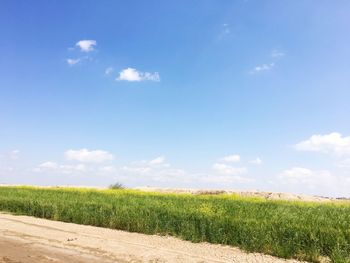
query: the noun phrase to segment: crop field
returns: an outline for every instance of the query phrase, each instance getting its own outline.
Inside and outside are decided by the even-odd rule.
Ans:
[[[328,258],[333,262],[350,262],[350,204],[343,202],[318,203],[281,201],[274,201],[256,198],[245,198],[234,195],[218,195],[214,196],[202,195],[147,193],[133,190],[101,190],[66,188],[4,187],[0,187],[0,210],[13,213],[32,216],[54,220],[104,227],[148,234],[169,235],[196,242],[205,242],[229,245],[238,247],[250,252],[260,252],[284,258],[294,258],[314,262],[318,262]]]

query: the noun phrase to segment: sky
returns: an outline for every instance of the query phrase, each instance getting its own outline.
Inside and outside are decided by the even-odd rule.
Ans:
[[[128,187],[144,186],[256,190],[350,197],[350,2],[345,0],[330,1],[322,0],[296,1],[292,0],[168,1],[45,1],[3,0],[0,4],[0,184],[63,185],[107,186],[118,181]]]

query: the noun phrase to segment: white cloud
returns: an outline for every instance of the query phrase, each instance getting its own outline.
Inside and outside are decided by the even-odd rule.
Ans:
[[[150,161],[149,160],[149,164],[152,166],[153,165],[159,165],[164,163],[165,162],[165,158],[163,156],[159,156],[161,157],[158,157]]]
[[[108,67],[107,69],[106,67],[105,74],[105,75],[109,75],[114,71],[113,67]]]
[[[127,165],[122,167],[122,171],[127,172],[139,174],[143,174],[147,173],[151,171],[151,167],[145,166],[139,166]]]
[[[189,173],[181,169],[175,168],[165,161],[164,157],[158,157],[152,160],[134,162],[121,168],[117,173],[123,182],[128,182],[135,185],[147,185],[167,187],[199,187],[204,188],[210,186],[225,188],[228,184],[247,183],[254,181],[253,179],[242,177],[237,174],[227,174],[223,173],[211,174],[197,174]],[[234,173],[243,173],[247,170],[238,168]]]
[[[290,186],[297,186],[304,187],[317,190],[318,187],[323,187],[323,188],[327,187],[336,189],[338,182],[339,178],[332,175],[329,171],[325,170],[316,171],[301,167],[294,167],[284,171],[278,175],[278,178],[281,183]],[[337,193],[332,193],[335,194]]]
[[[77,64],[82,60],[80,58],[74,59],[69,58],[66,60],[68,64],[72,66]]]
[[[169,167],[170,165],[165,161],[165,157],[161,156],[160,156],[148,161],[147,160],[143,160],[139,162],[135,162],[132,164],[137,165],[151,167]]]
[[[10,166],[8,167],[0,167],[0,172],[2,170],[6,172],[6,173],[11,172],[11,173],[15,171],[17,169],[15,168]]]
[[[285,53],[277,50],[272,50],[271,55],[271,57],[276,58],[281,58],[285,56]]]
[[[169,164],[165,162],[165,158],[162,156],[160,156],[156,158],[149,161],[143,160],[144,161],[134,162],[132,164],[122,167],[122,170],[127,172],[143,174],[153,171],[156,169],[162,169],[170,167],[170,165]]]
[[[254,160],[250,161],[251,164],[260,165],[264,162],[258,157]]]
[[[7,160],[7,161],[12,160],[17,160],[19,157],[20,151],[18,150],[10,150],[12,151],[4,152],[3,155],[0,151],[0,164],[1,166],[1,162]]]
[[[138,185],[142,184],[149,185],[159,185],[159,183],[164,183],[168,186],[172,186],[179,185],[184,183],[188,183],[191,181],[191,177],[184,170],[171,167],[171,165],[165,161],[164,157],[161,156],[154,159],[147,161],[143,160],[143,161],[134,162],[128,165],[121,167],[119,174],[123,176],[125,181],[128,181],[134,184],[137,183]]]
[[[326,153],[334,154],[339,155],[346,155],[350,154],[350,137],[343,137],[340,133],[334,132],[329,134],[323,135],[312,135],[310,138],[295,145],[294,148],[299,151],[306,151]]]
[[[59,167],[57,163],[49,161],[42,163],[38,166],[38,168],[45,169],[57,169]]]
[[[114,172],[118,171],[117,170],[117,168],[113,166],[104,166],[98,169],[100,170],[100,171],[109,173]]]
[[[91,151],[87,149],[83,148],[84,149],[74,150],[69,150],[65,152],[65,155],[66,159],[71,160],[82,162],[87,162],[98,163],[106,161],[114,160],[114,156],[110,153],[106,151],[100,150],[93,150]]]
[[[336,164],[338,167],[343,168],[350,168],[350,158],[342,160]]]
[[[273,62],[269,63],[265,63],[260,65],[255,66],[249,73],[252,74],[257,74],[265,71],[269,71],[273,69],[275,67],[275,63]],[[275,61],[285,56],[285,53],[278,50],[272,50],[270,54],[274,61]]]
[[[19,158],[19,155],[20,151],[18,150],[12,150],[9,154],[9,158],[13,160],[15,160]]]
[[[61,166],[61,167],[69,169],[73,169],[75,171],[82,171],[80,172],[86,171],[86,166],[83,164],[79,164],[75,165],[65,165]]]
[[[247,173],[247,169],[244,167],[234,167],[226,164],[220,163],[215,163],[212,167],[213,170],[221,174],[232,175],[246,174]]]
[[[118,76],[117,80],[136,81],[141,81],[141,77],[139,72],[135,69],[131,68],[129,68],[122,70],[119,74],[119,78]]]
[[[222,157],[222,161],[227,162],[239,162],[240,160],[240,156],[238,155],[231,155],[227,156],[223,158]]]
[[[270,63],[268,64],[264,64],[257,66],[252,70],[249,72],[252,74],[258,73],[264,71],[268,71],[272,69],[275,65],[274,63]]]
[[[148,80],[151,81],[160,81],[160,77],[158,72],[151,73],[149,72],[140,72],[133,68],[126,68],[119,72],[119,76],[116,79],[116,80],[121,81],[127,81],[136,82]]]
[[[223,163],[214,163],[212,167],[212,168],[216,174],[207,175],[197,179],[202,181],[205,183],[212,183],[224,185],[235,183],[250,183],[255,181],[251,178],[240,176],[247,174],[248,171],[246,167],[234,167],[234,166]],[[240,156],[238,155],[231,155],[223,158],[222,161],[227,162],[239,162],[240,160]]]
[[[78,172],[83,172],[87,170],[86,166],[84,164],[70,165],[60,165],[54,162],[48,161],[43,163],[42,163],[35,168],[34,171],[37,172],[50,172],[66,174],[70,174]]]
[[[158,182],[168,183],[168,185],[187,183],[191,182],[190,174],[189,176],[184,170],[175,168],[171,168],[170,166],[167,168],[159,169],[152,175],[151,176],[152,180]]]
[[[78,46],[82,52],[90,52],[94,50],[94,48],[97,44],[98,43],[94,40],[81,40],[76,43],[76,46]]]
[[[286,189],[286,191],[289,191],[320,195],[337,197],[350,195],[350,177],[342,176],[333,174],[329,171],[325,170],[312,170],[307,168],[299,167],[294,167],[281,172],[277,177],[277,179],[280,184],[280,188]]]

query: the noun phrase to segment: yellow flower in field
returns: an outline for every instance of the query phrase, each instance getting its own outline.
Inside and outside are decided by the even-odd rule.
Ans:
[[[202,203],[198,209],[199,212],[205,215],[210,216],[214,216],[215,214],[214,208],[212,204],[208,203],[203,203],[203,205]]]

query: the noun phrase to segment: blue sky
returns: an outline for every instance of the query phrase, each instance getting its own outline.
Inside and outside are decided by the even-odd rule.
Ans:
[[[254,0],[220,1],[203,1],[1,1],[0,9],[0,183],[55,185],[62,184],[104,186],[117,181],[131,187],[143,185],[173,187],[252,189],[339,196],[350,196],[350,42],[350,3],[346,1],[258,1]]]

